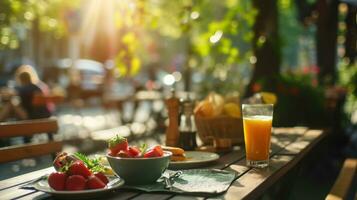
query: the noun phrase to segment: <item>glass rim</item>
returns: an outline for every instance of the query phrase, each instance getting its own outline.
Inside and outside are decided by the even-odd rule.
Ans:
[[[261,104],[263,103],[255,104],[250,104],[244,103],[246,104],[242,104],[242,107],[250,106],[253,107],[274,107],[274,104]]]

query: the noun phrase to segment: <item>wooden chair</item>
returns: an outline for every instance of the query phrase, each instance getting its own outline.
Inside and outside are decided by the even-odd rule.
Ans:
[[[353,185],[356,181],[353,180],[356,178],[357,163],[357,159],[346,159],[340,172],[337,179],[329,193],[325,199],[326,200],[337,200],[350,199],[357,198],[355,191],[352,190],[357,188]]]
[[[8,138],[22,136],[32,136],[37,134],[46,133],[50,135],[57,133],[58,128],[57,119],[53,118],[46,119],[26,120],[21,121],[7,122],[0,123],[0,138]],[[34,143],[17,145],[0,148],[0,163],[8,162],[18,160],[25,158],[29,158],[38,156],[51,154],[54,156],[56,152],[61,151],[63,146],[62,142],[58,141],[53,141],[53,137],[49,137],[49,141],[45,143],[32,144]]]
[[[46,105],[48,103],[52,103],[56,105],[57,105],[63,102],[64,100],[64,96],[58,95],[48,95],[36,94],[33,96],[32,103],[35,106],[39,106]]]

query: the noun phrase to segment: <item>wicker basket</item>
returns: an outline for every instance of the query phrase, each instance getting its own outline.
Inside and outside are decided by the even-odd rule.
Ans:
[[[242,118],[237,118],[226,116],[221,116],[209,118],[205,118],[196,116],[195,118],[197,129],[198,134],[203,143],[207,145],[208,144],[212,144],[212,139],[215,138],[228,138],[232,139],[232,144],[239,144],[244,142],[243,127],[242,122]]]

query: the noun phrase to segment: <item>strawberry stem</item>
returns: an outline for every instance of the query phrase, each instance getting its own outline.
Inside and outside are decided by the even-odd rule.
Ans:
[[[123,142],[127,141],[127,139],[121,136],[117,135],[108,141],[109,147],[110,148],[111,148],[117,145],[118,144],[119,144]]]

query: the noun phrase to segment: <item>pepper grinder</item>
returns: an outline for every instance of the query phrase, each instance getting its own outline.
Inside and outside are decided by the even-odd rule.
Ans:
[[[171,98],[170,98],[165,101],[168,111],[169,124],[166,130],[166,146],[172,146],[174,147],[178,145],[179,133],[178,119],[179,115],[179,108],[180,104],[179,99],[175,97],[175,92],[176,91],[172,90],[172,94]]]

